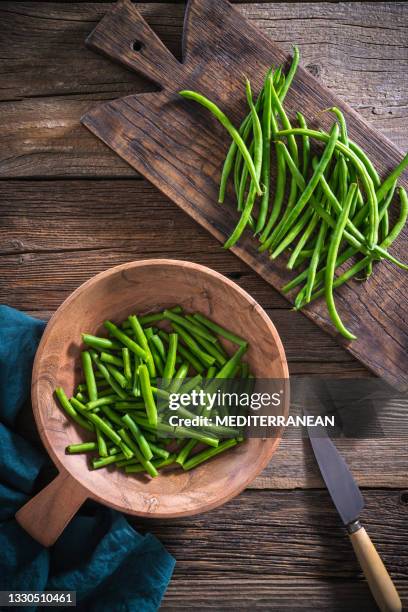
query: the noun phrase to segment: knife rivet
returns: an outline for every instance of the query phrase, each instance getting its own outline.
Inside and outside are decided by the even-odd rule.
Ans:
[[[399,500],[401,504],[408,504],[408,491],[404,491],[400,493],[400,497]]]

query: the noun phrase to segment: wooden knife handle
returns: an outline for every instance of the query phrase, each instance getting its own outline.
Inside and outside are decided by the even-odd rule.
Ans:
[[[88,496],[86,490],[66,472],[61,472],[54,480],[21,508],[15,515],[16,520],[31,537],[46,547],[53,545],[71,519]]]
[[[174,87],[183,83],[186,66],[179,62],[150,27],[130,0],[119,0],[89,35],[86,40],[87,46],[123,64],[130,69],[141,74],[161,87]]]
[[[349,534],[352,545],[358,560],[368,583],[373,596],[379,607],[382,612],[400,612],[402,608],[401,601],[392,580],[366,530],[361,526],[356,532]]]

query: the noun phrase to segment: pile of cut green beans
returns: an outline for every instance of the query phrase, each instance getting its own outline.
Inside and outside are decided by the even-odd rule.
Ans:
[[[250,228],[260,241],[259,252],[268,251],[272,260],[285,253],[288,270],[297,270],[297,275],[283,287],[284,294],[298,290],[294,298],[295,308],[299,309],[324,295],[330,316],[338,331],[349,340],[357,339],[344,325],[336,309],[333,291],[351,279],[364,280],[371,275],[374,263],[384,258],[406,271],[408,267],[387,251],[406,224],[408,213],[408,201],[405,189],[399,188],[399,214],[394,226],[390,229],[389,212],[400,176],[408,165],[408,154],[383,182],[366,153],[349,138],[345,118],[339,107],[325,109],[334,115],[335,120],[330,131],[310,129],[302,112],[296,114],[297,127],[293,127],[283,103],[299,65],[299,51],[295,47],[291,66],[285,76],[282,67],[268,70],[259,96],[254,100],[249,80],[246,80],[246,95],[249,111],[238,130],[214,103],[199,93],[186,90],[179,92],[181,96],[199,103],[213,114],[229,133],[232,139],[221,173],[218,203],[224,203],[228,182],[231,177],[240,218],[235,228],[224,245],[226,249],[235,245],[246,228]],[[276,165],[276,179],[273,189],[271,183],[272,158]]]
[[[161,469],[170,466],[189,470],[243,441],[241,432],[228,427],[209,424],[201,429],[169,425],[165,408],[160,407],[160,399],[165,407],[171,393],[188,393],[204,384],[213,384],[214,380],[231,379],[235,377],[252,378],[247,363],[242,360],[248,348],[246,341],[199,313],[185,314],[179,305],[161,312],[140,316],[132,315],[119,326],[107,320],[104,325],[108,333],[106,337],[83,334],[81,339],[88,349],[81,352],[83,380],[76,389],[73,397],[69,398],[60,386],[55,393],[63,410],[78,425],[94,435],[94,440],[70,445],[65,449],[68,454],[90,453],[92,469],[97,469],[112,466],[130,473],[142,473],[155,478]],[[222,338],[238,346],[232,355],[227,354]],[[184,408],[180,408],[181,416],[196,416]]]

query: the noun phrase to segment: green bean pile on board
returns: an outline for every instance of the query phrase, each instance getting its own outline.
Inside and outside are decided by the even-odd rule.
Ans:
[[[398,188],[400,207],[397,222],[390,229],[388,211],[393,199],[399,177],[408,165],[408,154],[383,182],[365,152],[348,137],[346,121],[341,110],[335,107],[326,110],[334,115],[335,120],[329,133],[310,129],[301,111],[296,114],[297,127],[293,127],[283,104],[299,64],[299,50],[295,48],[292,62],[286,77],[281,67],[269,70],[257,99],[253,99],[250,82],[246,79],[246,95],[249,111],[239,129],[235,128],[225,114],[211,101],[197,92],[184,90],[179,95],[199,103],[211,112],[228,131],[232,139],[222,170],[219,191],[219,203],[223,203],[229,178],[233,184],[240,219],[223,247],[230,248],[237,242],[246,228],[250,228],[260,241],[259,252],[268,252],[272,261],[285,252],[288,269],[298,271],[298,275],[282,288],[285,293],[299,289],[294,299],[296,309],[300,309],[321,296],[325,296],[329,314],[338,331],[349,340],[357,339],[344,325],[336,309],[333,290],[351,279],[364,280],[371,275],[374,262],[385,259],[406,271],[408,266],[387,252],[405,225],[408,214],[408,199],[404,188]],[[271,190],[271,158],[276,162],[276,182]],[[321,156],[314,154],[311,145],[315,141],[320,142]]]
[[[94,440],[67,446],[66,453],[92,453],[91,466],[95,469],[111,466],[123,469],[127,473],[143,473],[156,478],[161,467],[172,466],[189,470],[241,442],[243,438],[240,430],[210,423],[201,429],[170,425],[158,407],[158,400],[163,399],[165,406],[171,393],[189,393],[203,384],[214,385],[218,381],[239,376],[244,379],[252,379],[247,362],[241,361],[249,347],[247,342],[199,313],[185,314],[180,306],[139,317],[131,315],[120,327],[108,320],[103,324],[110,335],[106,338],[83,333],[82,338],[88,349],[81,353],[84,382],[79,384],[73,397],[69,399],[61,386],[55,392],[61,406],[70,418],[84,429],[94,434]],[[236,345],[237,349],[230,357],[219,339],[224,338]],[[196,415],[181,406],[178,411],[180,417],[192,418]],[[151,327],[164,322],[171,326],[170,334],[160,327]],[[163,382],[160,388],[156,386],[159,379]],[[200,409],[204,415],[205,406]]]

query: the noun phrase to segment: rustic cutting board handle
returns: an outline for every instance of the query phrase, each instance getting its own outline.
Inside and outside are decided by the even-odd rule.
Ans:
[[[21,508],[16,514],[16,520],[31,537],[46,547],[53,545],[71,519],[86,499],[88,495],[86,490],[66,472],[62,470],[53,481]]]
[[[375,547],[365,529],[362,527],[350,535],[351,542],[356,555],[368,583],[373,596],[382,612],[400,612],[402,608],[401,601],[397,591],[388,572],[383,563]]]
[[[141,74],[162,87],[174,87],[176,81],[184,82],[182,76],[185,71],[185,66],[179,62],[145,21],[132,3],[128,0],[119,0],[112,10],[108,12],[97,26],[86,39],[87,46],[104,54]]]

